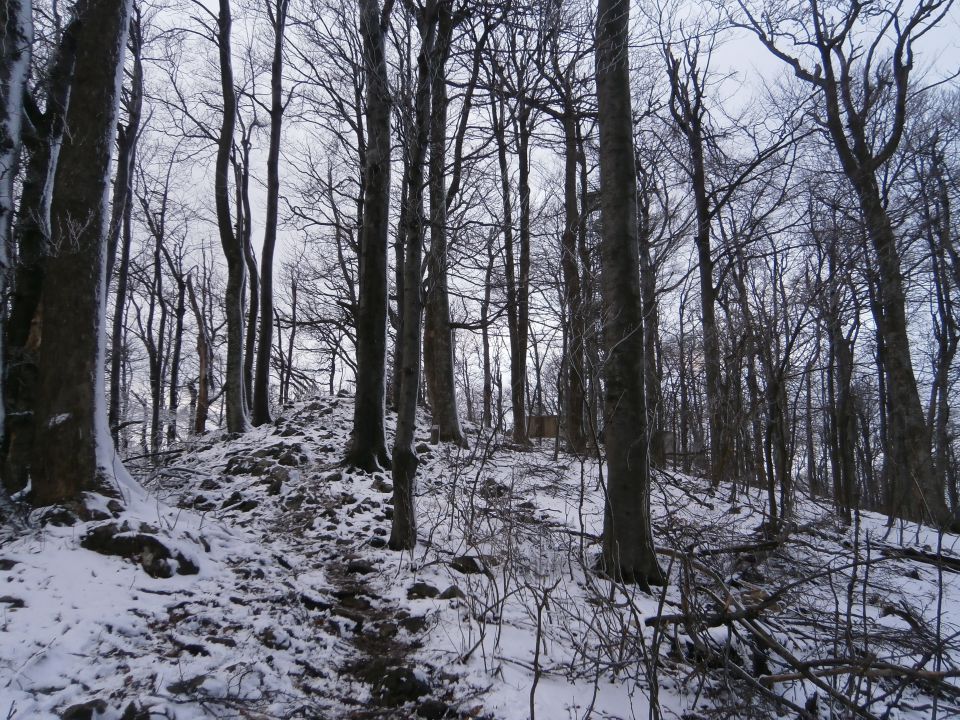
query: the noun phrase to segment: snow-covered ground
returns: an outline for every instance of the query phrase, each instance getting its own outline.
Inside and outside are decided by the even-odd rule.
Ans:
[[[167,457],[161,468],[131,466],[146,492],[127,492],[126,509],[117,514],[101,500],[102,518],[68,525],[38,522],[37,514],[8,518],[0,531],[0,718],[344,718],[405,717],[568,718],[847,717],[940,718],[959,716],[960,539],[913,526],[886,528],[884,518],[865,512],[853,529],[836,523],[827,505],[801,498],[787,532],[772,542],[762,535],[763,493],[741,488],[734,503],[728,486],[715,491],[702,481],[671,472],[657,474],[653,496],[654,529],[669,584],[651,594],[613,584],[592,572],[602,520],[601,467],[553,452],[553,443],[518,451],[474,430],[468,449],[427,444],[429,427],[420,425],[419,547],[411,556],[386,549],[391,510],[389,474],[352,473],[340,465],[352,415],[351,397],[322,397],[288,408],[276,423],[235,438],[204,438]]]

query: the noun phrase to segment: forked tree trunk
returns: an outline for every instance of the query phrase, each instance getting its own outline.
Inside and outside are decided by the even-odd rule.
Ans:
[[[596,73],[599,119],[602,243],[601,285],[603,304],[603,337],[606,350],[604,412],[607,465],[607,481],[601,566],[604,572],[615,579],[644,586],[663,583],[663,576],[655,555],[650,524],[648,438],[643,378],[642,302],[639,283],[640,269],[638,252],[635,171],[628,46],[629,0],[599,0],[596,34]]]
[[[76,37],[76,61],[71,101],[66,118],[66,132],[58,166],[51,211],[52,252],[47,262],[43,300],[45,316],[58,319],[45,325],[39,359],[37,427],[33,468],[33,502],[39,506],[77,498],[80,492],[114,480],[120,472],[108,428],[104,388],[106,258],[107,246],[107,202],[115,124],[130,13],[130,0],[81,0],[74,10],[80,21]]]

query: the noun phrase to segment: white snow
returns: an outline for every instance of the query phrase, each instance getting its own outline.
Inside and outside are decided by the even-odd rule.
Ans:
[[[783,588],[757,621],[793,655],[811,662],[847,653],[836,644],[837,626],[879,662],[944,670],[956,668],[952,636],[960,627],[960,575],[897,556],[905,548],[957,557],[960,540],[912,525],[887,528],[883,517],[864,512],[859,530],[841,527],[824,504],[800,498],[790,540],[769,552],[726,554],[719,549],[755,543],[763,515],[762,491],[741,489],[737,505],[699,480],[669,472],[654,482],[654,529],[671,584],[650,594],[614,585],[591,572],[603,519],[596,463],[552,456],[553,443],[522,452],[497,447],[470,427],[471,450],[425,445],[430,425],[420,424],[419,545],[413,554],[397,554],[382,546],[389,528],[389,477],[350,472],[339,466],[353,414],[350,398],[319,398],[287,411],[274,426],[259,428],[234,441],[199,440],[162,468],[131,467],[147,489],[115,522],[146,528],[199,566],[199,574],[153,579],[135,562],[82,549],[79,542],[91,523],[2,530],[0,609],[0,717],[51,718],[78,703],[100,698],[108,705],[102,717],[117,719],[132,700],[162,717],[348,717],[375,700],[375,688],[350,669],[352,662],[372,667],[387,635],[407,654],[402,660],[444,703],[465,717],[530,718],[531,696],[537,718],[649,718],[652,704],[666,718],[718,715],[775,717],[777,713],[737,680],[696,660],[693,640],[727,650],[752,675],[755,663],[741,625],[693,628],[674,622],[658,634],[646,619],[678,614],[693,603],[707,616],[736,603],[751,606]],[[897,697],[895,677],[847,685],[848,676],[824,679],[864,705],[873,696],[872,712],[896,718],[928,718],[933,700],[928,688],[908,682]],[[771,683],[775,693],[802,707],[818,690],[807,679]],[[692,554],[720,576],[733,596],[725,602],[707,576],[679,558]],[[407,597],[415,581],[442,592],[455,586],[463,597]],[[458,557],[472,557],[486,572],[464,574],[450,565]],[[901,644],[920,622],[932,632],[923,644]],[[790,672],[774,654],[768,654],[766,675]],[[938,698],[939,717],[949,717],[957,701]],[[412,717],[415,709],[398,707],[392,717]],[[819,689],[819,712],[827,718],[827,699]],[[343,569],[353,561],[365,564],[354,576]],[[284,466],[276,458],[288,451],[297,457]],[[859,644],[863,627],[870,628],[868,647]]]

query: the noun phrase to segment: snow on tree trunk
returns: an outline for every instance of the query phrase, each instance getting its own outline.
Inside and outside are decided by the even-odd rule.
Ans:
[[[6,280],[9,269],[8,252],[14,207],[14,180],[17,173],[20,152],[23,98],[29,73],[33,35],[32,20],[32,6],[30,0],[5,0],[5,21],[0,40],[0,115],[0,296],[6,292]],[[0,435],[2,435],[4,420],[3,386],[0,382]],[[0,343],[0,357],[4,356],[3,349]],[[3,369],[0,365],[0,376]]]
[[[66,131],[57,170],[51,210],[51,252],[47,262],[43,304],[44,329],[39,358],[37,421],[33,469],[33,503],[41,505],[76,499],[81,491],[101,487],[108,481],[123,486],[131,482],[116,454],[108,428],[104,385],[107,228],[112,148],[132,0],[82,0],[73,10],[80,21],[76,36],[76,58],[71,101],[66,118]]]

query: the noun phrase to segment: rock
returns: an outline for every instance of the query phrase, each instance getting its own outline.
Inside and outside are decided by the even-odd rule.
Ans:
[[[357,559],[349,562],[346,567],[346,572],[352,574],[369,574],[375,572],[376,570],[375,566],[371,563],[365,560]]]
[[[269,472],[269,479],[270,479],[268,492],[272,495],[279,494],[284,483],[289,483],[291,478],[291,471],[286,467],[278,465],[272,467]]]
[[[199,489],[207,491],[216,490],[220,489],[220,485],[215,479],[211,478],[207,478],[200,484]]]
[[[433,698],[429,698],[419,703],[416,709],[416,716],[428,720],[442,720],[445,718],[450,718],[457,717],[456,712],[447,704],[439,700]]]
[[[14,560],[5,558],[0,558],[0,571],[8,571],[12,569],[19,562]]]
[[[253,468],[257,461],[255,458],[247,456],[235,456],[228,462],[224,472],[229,475],[244,474],[249,474]]]
[[[372,489],[377,492],[382,493],[393,493],[393,486],[391,483],[387,482],[384,476],[377,474],[372,484]]]
[[[376,632],[379,637],[383,639],[387,639],[395,637],[398,633],[398,627],[395,623],[389,622],[384,622],[377,626]]]
[[[43,525],[50,525],[62,527],[69,527],[74,525],[79,519],[74,511],[64,506],[56,505],[38,510],[36,518],[38,524]]]
[[[303,494],[296,494],[287,497],[283,502],[284,507],[289,510],[299,510],[303,506],[305,498]]]
[[[450,567],[459,572],[466,574],[473,574],[488,573],[487,569],[479,558],[475,556],[462,555],[454,558],[450,563]]]
[[[234,509],[241,512],[248,512],[254,509],[259,505],[258,501],[252,499],[248,499],[238,504]]]
[[[141,532],[133,532],[125,525],[121,528],[114,523],[94,527],[81,541],[81,547],[106,555],[114,555],[138,561],[150,576],[158,578],[168,578],[176,574],[191,575],[199,573],[197,565],[177,551],[169,549],[157,536]]]
[[[152,720],[153,714],[150,707],[144,707],[135,701],[131,701],[127,706],[120,718],[120,720]]]
[[[405,667],[395,667],[387,669],[374,685],[373,696],[381,705],[392,707],[400,706],[410,702],[414,702],[430,692],[430,686],[416,675],[412,669]]]
[[[313,597],[303,592],[300,596],[301,603],[309,610],[314,611],[320,611],[324,612],[328,611],[332,608],[331,604]]]
[[[216,506],[216,504],[203,495],[196,495],[192,502],[191,506],[196,510],[203,512],[213,510]]]
[[[195,692],[200,688],[207,678],[203,673],[192,678],[180,680],[170,684],[166,689],[170,692],[176,694],[191,694]]]
[[[104,713],[107,711],[107,705],[105,701],[99,699],[95,699],[82,703],[73,705],[64,710],[60,716],[61,720],[94,720],[95,717]]]
[[[281,465],[293,467],[298,467],[301,463],[300,456],[292,449],[290,449],[280,455],[277,462]]]
[[[269,469],[275,465],[275,460],[268,458],[263,458],[265,459],[258,460],[250,470],[250,474],[254,476],[264,476],[269,470]]]
[[[243,497],[239,491],[235,491],[221,504],[221,508],[224,509],[242,502]]]
[[[436,587],[424,582],[416,582],[413,586],[408,589],[407,594],[408,599],[417,599],[436,598],[440,593]]]
[[[431,447],[426,443],[422,442],[417,444],[415,449],[418,454],[426,454],[431,453]]]
[[[464,593],[455,585],[451,585],[439,595],[440,599],[448,600],[465,597]]]
[[[412,634],[418,634],[424,631],[427,625],[427,621],[426,617],[420,616],[412,616],[400,620],[399,624],[403,629]]]
[[[26,607],[25,601],[23,599],[7,595],[0,596],[0,605],[7,605],[11,609],[21,609]]]
[[[376,535],[367,542],[371,547],[379,549],[386,547],[387,541],[382,537]]]

